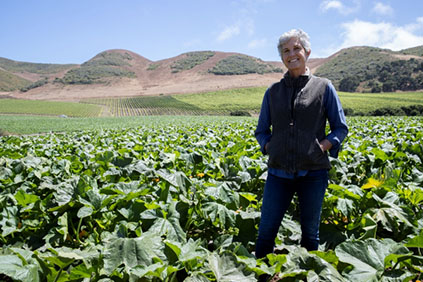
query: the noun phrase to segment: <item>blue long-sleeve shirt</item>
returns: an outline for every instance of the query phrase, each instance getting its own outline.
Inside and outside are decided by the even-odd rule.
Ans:
[[[329,151],[330,156],[337,157],[342,142],[348,133],[348,129],[344,113],[338,96],[334,87],[331,83],[328,83],[324,96],[323,101],[326,116],[330,126],[330,131],[326,138],[332,145],[331,149]],[[269,88],[265,93],[262,104],[257,127],[255,132],[255,136],[261,148],[262,153],[266,154],[265,146],[270,140],[272,136],[271,127],[270,105]],[[285,178],[292,178],[296,176],[303,176],[307,174],[308,170],[302,170],[297,172],[296,175],[289,173],[283,170],[269,167],[268,169],[268,173]]]

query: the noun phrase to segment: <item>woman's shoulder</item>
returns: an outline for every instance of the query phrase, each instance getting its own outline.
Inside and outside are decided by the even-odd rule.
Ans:
[[[314,75],[311,75],[313,79],[318,80],[320,81],[329,84],[327,83],[331,83],[331,81],[327,78]]]
[[[314,81],[313,85],[315,86],[320,85],[326,89],[332,87],[332,82],[328,78],[312,75],[311,77]]]
[[[279,89],[279,88],[281,85],[284,79],[283,77],[280,81],[272,83],[268,88],[268,91],[274,91],[278,89]]]

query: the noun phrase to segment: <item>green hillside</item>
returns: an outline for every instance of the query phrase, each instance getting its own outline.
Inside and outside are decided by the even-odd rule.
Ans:
[[[79,67],[73,68],[66,73],[63,78],[56,78],[54,82],[65,84],[87,84],[104,83],[104,78],[117,77],[135,77],[135,73],[127,68],[131,66],[132,56],[128,52],[122,53],[120,52],[106,51],[97,55],[90,60],[84,63]]]
[[[120,67],[125,66],[129,66],[131,65],[132,55],[127,52],[123,53],[119,53],[115,52],[106,51],[101,53],[100,53],[88,61],[84,63],[81,65],[82,67],[93,66],[116,66]]]
[[[239,75],[253,73],[259,73],[259,74],[275,72],[282,72],[282,68],[278,68],[259,59],[252,57],[244,55],[233,55],[219,61],[209,72],[218,75]]]
[[[63,71],[77,65],[71,64],[51,64],[35,63],[21,62],[8,59],[0,57],[0,91],[12,91],[20,89],[27,90],[30,88],[34,88],[40,86],[40,82],[46,80],[44,78],[34,83],[30,81],[15,75],[15,73],[32,73],[37,74],[41,76],[43,75],[54,74]]]
[[[412,55],[419,56],[423,57],[423,45],[421,46],[419,46],[402,50],[399,53],[407,55]]]
[[[352,47],[354,48],[343,49],[335,56],[317,69],[316,75],[329,78],[338,90],[349,92],[389,92],[398,90],[407,91],[411,91],[423,89],[423,58],[404,58],[398,55],[406,53],[411,54],[420,52],[421,47],[412,48],[399,52],[395,52],[385,49],[370,47]]]
[[[25,87],[31,84],[31,83],[32,82],[22,78],[11,73],[0,69],[0,91],[13,91],[20,88]]]
[[[59,72],[70,68],[76,64],[52,64],[36,63],[32,63],[15,61],[8,59],[0,57],[0,67],[9,72],[13,73],[26,72],[40,74],[51,74]]]

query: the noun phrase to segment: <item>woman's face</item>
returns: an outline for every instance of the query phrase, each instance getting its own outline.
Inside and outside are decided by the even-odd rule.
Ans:
[[[295,37],[293,37],[286,43],[282,45],[282,60],[285,65],[288,69],[291,75],[295,77],[305,73],[306,69],[306,63],[307,59],[311,52],[306,52],[301,43],[299,39]]]

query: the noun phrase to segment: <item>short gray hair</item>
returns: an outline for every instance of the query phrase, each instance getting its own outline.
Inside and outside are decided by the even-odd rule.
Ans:
[[[289,31],[282,34],[280,38],[277,46],[279,53],[279,54],[282,59],[282,49],[284,44],[288,42],[291,38],[298,38],[301,44],[307,53],[310,52],[311,48],[310,41],[309,37],[307,33],[300,29],[293,29]]]

